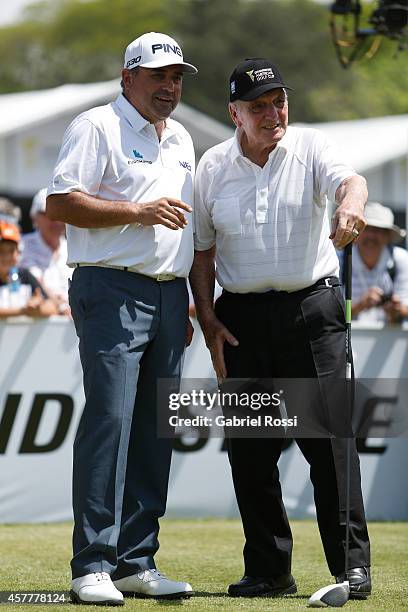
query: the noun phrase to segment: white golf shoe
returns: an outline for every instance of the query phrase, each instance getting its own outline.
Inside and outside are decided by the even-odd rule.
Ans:
[[[111,605],[123,605],[124,601],[122,594],[114,585],[108,573],[104,572],[94,572],[72,580],[72,587],[70,593],[73,603],[86,604]]]
[[[170,580],[156,569],[148,569],[124,578],[113,581],[116,588],[120,590],[125,595],[143,598],[170,599],[176,599],[189,598],[193,593],[192,587],[189,583]]]

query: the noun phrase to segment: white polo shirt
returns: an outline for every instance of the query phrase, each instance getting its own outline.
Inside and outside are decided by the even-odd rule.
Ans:
[[[168,119],[160,142],[155,129],[121,94],[114,103],[92,109],[79,115],[70,125],[66,131],[48,195],[80,191],[107,200],[124,200],[140,203],[152,201],[162,197],[177,198],[192,206],[193,196],[193,179],[195,163],[193,144],[190,136],[182,125],[172,119]],[[173,274],[179,277],[187,277],[192,263],[193,247],[191,215],[185,213],[189,223],[185,229],[171,230],[162,225],[140,226],[133,224],[100,229],[79,228],[67,224],[68,256],[68,265],[72,266],[76,263],[101,263],[110,265],[131,267],[145,275]]]
[[[326,210],[327,196],[334,202],[336,190],[343,180],[355,174],[329,140],[319,131],[309,128],[288,127],[286,134],[269,156],[263,169],[243,156],[239,143],[240,133],[238,129],[234,137],[208,150],[199,162],[196,177],[194,219],[196,250],[207,250],[216,244],[216,269],[217,279],[221,286],[232,293],[263,292],[271,289],[293,291],[308,287],[321,278],[339,274],[338,260],[330,236],[330,225]]]

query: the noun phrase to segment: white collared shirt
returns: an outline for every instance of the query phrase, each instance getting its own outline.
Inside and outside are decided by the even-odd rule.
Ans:
[[[124,200],[139,203],[149,202],[162,197],[178,198],[191,206],[193,198],[194,152],[191,137],[182,125],[168,118],[160,142],[153,125],[143,118],[122,94],[115,102],[83,112],[72,122],[66,131],[48,195],[78,191],[107,200]],[[184,213],[189,223],[185,229],[171,230],[162,225],[140,226],[133,224],[100,229],[82,228],[67,225],[68,255],[68,266],[77,263],[101,263],[119,266],[131,266],[144,275],[173,274],[179,277],[187,277],[192,263],[193,254],[192,225],[189,213]]]
[[[271,289],[293,291],[308,287],[321,278],[339,274],[338,258],[329,236],[331,231],[327,211],[327,197],[334,202],[336,190],[343,180],[355,174],[354,170],[344,161],[334,145],[320,132],[311,128],[288,127],[285,135],[272,152],[263,168],[243,156],[239,143],[239,131],[230,139],[208,150],[198,164],[195,185],[194,227],[196,251],[207,250],[216,244],[216,269],[217,279],[221,286],[232,293],[263,292]]]
[[[48,292],[52,295],[59,296],[67,300],[68,298],[68,279],[72,276],[72,271],[66,266],[67,254],[67,246],[65,237],[61,236],[59,248],[54,252],[43,239],[40,232],[36,231],[23,235],[22,239],[23,249],[19,265],[28,269],[41,283]]]

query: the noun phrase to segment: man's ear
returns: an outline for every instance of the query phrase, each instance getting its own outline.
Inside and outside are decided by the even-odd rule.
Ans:
[[[241,121],[239,116],[239,112],[236,105],[232,103],[229,103],[229,112],[232,119],[232,120],[237,128],[240,128],[242,125],[242,121]]]
[[[121,83],[122,85],[123,90],[126,91],[129,87],[132,76],[130,71],[127,69],[122,69],[121,77],[122,77]]]

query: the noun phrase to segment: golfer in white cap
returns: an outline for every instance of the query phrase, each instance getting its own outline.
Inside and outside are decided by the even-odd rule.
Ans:
[[[134,596],[175,599],[190,596],[193,590],[188,583],[169,580],[155,568],[154,556],[158,548],[159,517],[165,512],[172,440],[157,438],[157,384],[159,379],[172,379],[178,385],[184,348],[191,336],[186,281],[193,259],[193,247],[191,223],[194,152],[191,138],[182,125],[169,118],[181,98],[183,73],[195,73],[197,68],[183,61],[183,54],[177,42],[164,34],[151,32],[136,39],[126,49],[122,79],[123,92],[113,103],[87,111],[76,118],[67,129],[48,194],[47,212],[51,218],[67,223],[68,265],[75,268],[70,289],[70,304],[79,340],[86,402],[74,445],[73,470],[73,499],[74,521],[71,597],[76,603],[121,605],[126,592]]]
[[[368,202],[365,209],[367,225],[353,248],[353,264],[352,285],[353,297],[352,317],[362,322],[380,322],[401,323],[408,315],[408,252],[404,249],[394,245],[405,237],[405,231],[394,224],[394,216],[391,209],[377,202]]]

